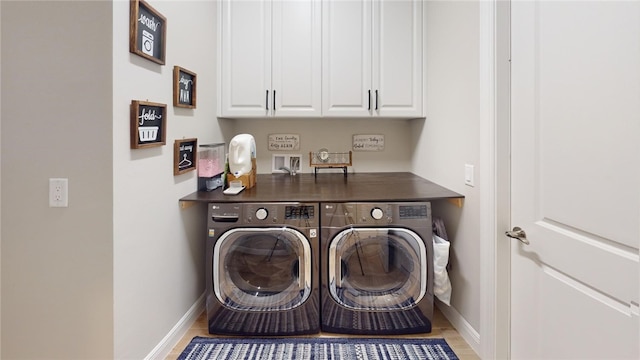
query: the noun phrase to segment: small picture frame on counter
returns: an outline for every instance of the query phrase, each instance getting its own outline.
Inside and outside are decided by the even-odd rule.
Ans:
[[[193,72],[178,66],[174,66],[173,71],[173,104],[175,107],[195,109],[197,96],[196,89],[196,73]]]
[[[166,34],[166,18],[144,0],[130,0],[130,52],[136,54],[153,62],[163,65],[165,64]]]
[[[137,100],[132,100],[130,112],[130,145],[131,149],[137,149],[151,147],[166,145],[166,104],[157,103]]]
[[[173,171],[174,175],[180,175],[191,171],[196,170],[198,148],[197,147],[197,138],[188,138],[190,139],[175,140],[174,145],[174,162]]]

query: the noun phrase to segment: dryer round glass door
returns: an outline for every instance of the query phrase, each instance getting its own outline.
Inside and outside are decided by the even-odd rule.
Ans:
[[[233,309],[245,311],[276,311],[293,309],[306,301],[311,291],[311,250],[309,242],[303,234],[295,229],[284,227],[276,228],[240,228],[229,230],[218,239],[213,250],[213,286],[216,297],[222,304]]]
[[[401,228],[351,228],[339,232],[330,242],[328,265],[330,294],[338,303],[350,309],[365,310],[395,310],[413,308],[424,296],[427,289],[427,265],[426,250],[423,240],[413,231]]]

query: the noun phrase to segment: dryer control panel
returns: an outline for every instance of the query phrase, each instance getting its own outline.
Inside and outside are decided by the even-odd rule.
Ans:
[[[259,227],[285,226],[295,228],[304,233],[311,238],[317,238],[320,220],[319,217],[319,203],[287,202],[285,203],[213,203],[209,204],[208,221],[208,236],[212,238],[221,234],[228,230],[244,226]]]
[[[285,211],[285,219],[289,220],[290,219],[311,219],[315,217],[315,207],[310,205],[289,205],[291,206],[286,206]]]
[[[243,218],[241,222],[245,224],[262,225],[271,225],[275,224],[292,225],[299,227],[318,227],[317,211],[318,205],[305,203],[246,203],[241,205],[245,208],[242,210]]]
[[[390,225],[400,225],[426,227],[431,226],[431,208],[429,202],[404,202],[400,203],[331,203],[321,204],[322,208],[322,221],[325,227],[340,227],[352,225],[373,225],[377,226]]]
[[[399,215],[400,219],[425,219],[429,217],[428,205],[424,204],[417,205],[401,205],[398,207],[399,211]]]

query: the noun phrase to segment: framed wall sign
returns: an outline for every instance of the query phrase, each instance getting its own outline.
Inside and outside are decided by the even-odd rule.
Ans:
[[[178,66],[174,66],[173,73],[173,104],[175,107],[192,108],[196,108],[196,74]]]
[[[131,102],[131,127],[130,125],[131,148],[134,149],[157,146],[161,146],[166,144],[166,104],[157,103],[135,100]]]
[[[268,149],[275,151],[283,151],[281,150],[290,151],[298,151],[300,148],[300,134],[268,134]]]
[[[353,151],[383,151],[385,146],[384,135],[374,134],[357,134],[353,135],[352,146]]]
[[[146,2],[143,0],[130,0],[130,52],[162,65],[165,64],[166,34],[166,18],[158,12]]]
[[[189,139],[175,140],[174,145],[174,175],[182,174],[196,169],[197,157],[197,138],[191,138]]]

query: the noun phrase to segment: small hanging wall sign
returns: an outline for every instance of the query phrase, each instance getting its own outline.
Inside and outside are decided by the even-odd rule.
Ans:
[[[173,169],[174,175],[179,175],[196,169],[197,157],[197,138],[191,138],[189,139],[175,140],[174,145],[174,165]]]
[[[385,146],[384,139],[384,135],[368,134],[361,134],[359,135],[353,135],[352,147],[353,151],[383,151]]]
[[[130,127],[130,145],[131,149],[136,149],[157,146],[161,146],[166,144],[166,136],[165,132],[166,126],[166,104],[135,100],[132,100],[131,104]]]
[[[144,0],[130,0],[130,52],[162,65],[165,64],[166,33],[166,18],[158,12]]]
[[[188,70],[174,65],[173,74],[173,104],[175,107],[190,108],[196,108],[196,74]]]
[[[268,134],[268,149],[272,151],[298,151],[300,148],[300,134]]]

